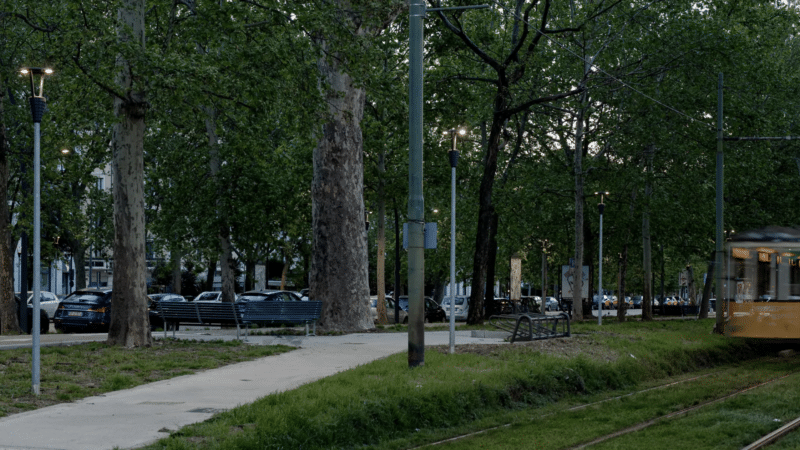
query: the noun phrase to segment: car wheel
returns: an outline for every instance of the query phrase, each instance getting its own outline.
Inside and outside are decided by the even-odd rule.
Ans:
[[[405,318],[404,316],[403,323],[404,324],[408,324],[408,316],[406,316]]]

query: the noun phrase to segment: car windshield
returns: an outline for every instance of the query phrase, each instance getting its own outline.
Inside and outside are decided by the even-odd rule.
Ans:
[[[261,293],[247,293],[240,295],[237,301],[262,301],[266,300],[267,296],[267,294]]]
[[[67,297],[62,301],[67,302],[71,302],[94,303],[98,303],[103,299],[104,295],[99,293],[89,293],[75,292]]]
[[[464,305],[466,298],[464,297],[455,297],[454,302],[454,304],[458,306],[460,305]],[[446,298],[442,301],[442,305],[449,305],[450,301],[450,297],[444,297]]]
[[[216,300],[217,296],[218,298],[218,293],[214,292],[207,292],[209,293],[204,293],[200,295],[196,298],[196,301],[212,300]]]

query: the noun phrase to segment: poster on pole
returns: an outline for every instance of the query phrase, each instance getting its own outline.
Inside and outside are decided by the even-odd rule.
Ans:
[[[562,265],[561,271],[562,297],[564,299],[574,299],[573,290],[573,286],[575,278],[578,274],[578,269],[569,265]],[[589,265],[584,265],[582,272],[582,298],[589,298]]]

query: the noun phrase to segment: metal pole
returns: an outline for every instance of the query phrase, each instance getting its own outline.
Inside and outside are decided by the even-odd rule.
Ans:
[[[408,330],[408,366],[413,367],[424,365],[424,202],[422,184],[423,166],[423,19],[426,12],[425,0],[410,0],[409,52],[409,185],[408,228],[409,232],[408,247],[409,307]]]
[[[452,355],[455,351],[455,279],[456,247],[456,168],[459,155],[456,146],[457,138],[455,128],[452,132],[452,149],[449,153],[449,157],[451,168],[451,234],[450,257],[451,270],[450,271],[450,298],[449,309],[450,313],[449,324],[450,333],[449,340],[449,351]]]
[[[545,247],[543,244],[542,253],[542,289],[541,293],[542,299],[542,309],[541,313],[544,314],[546,309],[546,274],[545,276],[546,270],[546,256]]]
[[[37,118],[34,112],[34,153],[33,157],[34,179],[34,213],[33,282],[33,288],[32,349],[32,390],[35,395],[40,395],[40,295],[41,279],[40,258],[41,236],[41,202],[40,163],[40,135],[41,115]],[[31,103],[35,111],[39,108],[44,109],[44,99],[39,97],[32,97]]]
[[[603,241],[603,213],[604,205],[601,200],[599,207],[600,215],[599,242],[599,260],[598,283],[598,291],[599,296],[598,311],[598,325],[602,325],[602,310],[604,297],[602,287],[602,255],[603,249],[602,245]]]
[[[724,176],[723,169],[724,165],[723,150],[723,74],[719,72],[718,81],[717,141],[716,166],[716,212],[715,253],[716,305],[716,331],[720,333],[724,333],[723,308],[727,309],[727,305],[724,303],[723,278],[723,272],[722,268],[723,260],[723,202]]]

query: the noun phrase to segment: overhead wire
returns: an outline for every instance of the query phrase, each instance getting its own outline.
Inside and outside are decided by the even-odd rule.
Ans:
[[[514,17],[526,24],[551,42],[574,56],[586,64],[588,64],[591,69],[602,73],[611,79],[634,92],[659,105],[664,108],[699,124],[715,129],[715,125],[703,121],[695,118],[645,93],[622,80],[603,69],[593,62],[588,60],[575,52],[536,26],[514,12],[508,9],[497,0],[490,0],[503,12]]]

